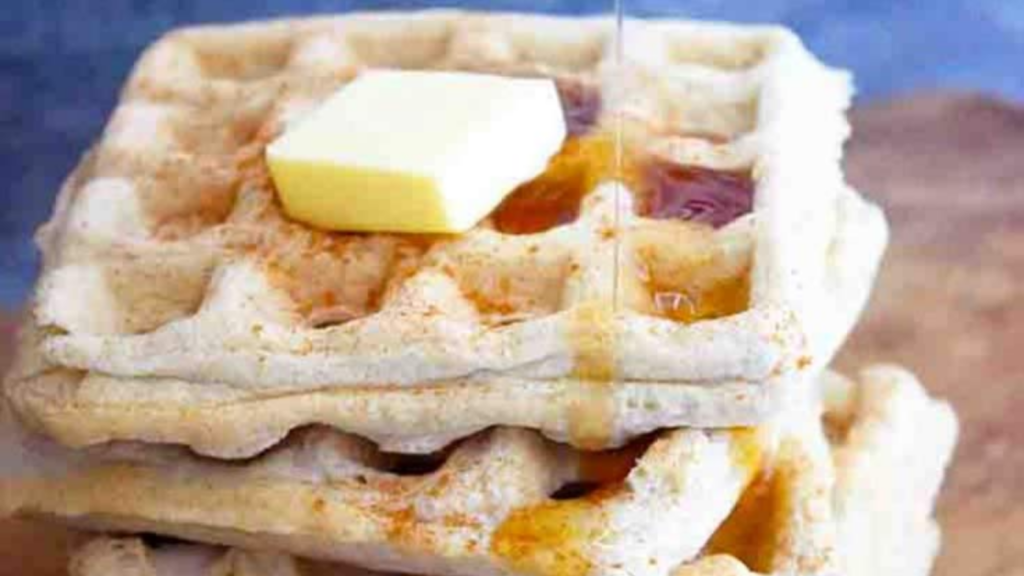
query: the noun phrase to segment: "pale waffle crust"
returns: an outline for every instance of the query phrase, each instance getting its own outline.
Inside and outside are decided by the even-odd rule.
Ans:
[[[929,398],[912,374],[892,366],[864,370],[858,383],[827,373],[820,382],[825,400],[794,401],[782,420],[754,429],[718,432],[677,430],[660,433],[622,480],[602,484],[594,494],[558,501],[547,496],[564,483],[587,477],[585,457],[569,447],[548,442],[529,430],[499,429],[462,441],[438,470],[418,476],[398,476],[376,470],[365,442],[334,432],[309,432],[244,465],[217,462],[158,447],[118,447],[73,451],[34,437],[5,447],[26,469],[0,483],[0,511],[56,518],[91,529],[154,532],[192,540],[343,562],[375,569],[439,575],[529,574],[534,576],[746,574],[750,571],[778,574],[926,575],[938,545],[938,529],[931,517],[933,502],[955,442],[957,422],[949,405]],[[134,550],[126,563],[147,566],[151,554],[130,543],[99,545],[77,562],[80,573],[92,565],[94,550]],[[257,553],[245,562],[271,557],[273,570],[253,574],[284,574],[276,566],[302,568],[285,557]],[[229,563],[249,553],[231,552]]]
[[[783,396],[828,362],[866,301],[888,233],[882,212],[844,185],[840,164],[850,90],[847,75],[820,65],[786,29],[667,21],[629,22],[624,65],[615,65],[611,20],[441,12],[359,15],[189,29],[172,33],[145,52],[103,136],[64,185],[51,220],[38,235],[45,263],[18,363],[5,391],[24,420],[67,445],[83,446],[117,439],[182,444],[215,457],[249,457],[275,444],[292,429],[317,422],[369,438],[394,451],[427,452],[495,424],[537,429],[550,438],[588,447],[612,446],[659,427],[752,425],[776,412]],[[531,235],[498,234],[487,222],[462,237],[431,242],[413,237],[327,235],[292,223],[281,215],[261,159],[263,146],[293,120],[366,67],[451,68],[514,74],[544,74],[599,90],[605,103],[597,128],[611,132],[619,122],[647,134],[635,145],[673,162],[752,172],[756,182],[754,212],[691,243],[687,224],[637,216],[631,195],[612,182],[598,183],[575,222]],[[670,271],[696,257],[709,259],[708,275],[750,268],[750,306],[739,314],[687,324],[653,314],[650,278],[681,282]],[[317,328],[310,307],[327,303],[326,316],[354,320]],[[642,126],[670,126],[668,133],[644,132]]]

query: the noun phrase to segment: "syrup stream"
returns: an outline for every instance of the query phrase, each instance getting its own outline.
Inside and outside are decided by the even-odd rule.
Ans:
[[[616,183],[614,196],[615,204],[614,222],[616,231],[614,255],[612,296],[613,300],[613,311],[618,312],[619,306],[619,286],[621,239],[621,222],[624,174],[623,167],[623,121],[621,107],[617,101],[614,113],[615,137],[614,175]],[[616,96],[620,98],[623,96],[621,87],[623,83],[624,57],[624,8],[625,0],[614,0],[616,28],[615,41],[615,67],[616,83],[620,85]]]
[[[616,421],[615,392],[618,364],[617,360],[618,314],[620,307],[621,224],[625,192],[624,187],[623,121],[621,107],[623,80],[624,0],[614,0],[615,34],[613,41],[614,57],[611,81],[613,85],[612,94],[613,154],[610,178],[613,189],[614,214],[612,215],[611,284],[609,292],[599,291],[598,299],[581,304],[570,328],[570,337],[576,350],[574,376],[577,381],[570,395],[570,436],[576,445],[584,449],[594,450],[607,449]]]
[[[623,97],[624,23],[624,0],[614,0],[615,23],[614,58],[611,81],[613,85],[612,112],[613,145],[611,173],[604,176],[610,178],[613,189],[614,212],[612,219],[611,274],[609,292],[599,289],[597,299],[582,304],[569,331],[576,353],[574,376],[577,381],[574,391],[570,419],[570,435],[578,447],[593,450],[606,449],[611,438],[616,418],[615,383],[618,378],[617,369],[618,314],[620,307],[621,224],[625,192],[624,183],[623,119],[620,105]]]

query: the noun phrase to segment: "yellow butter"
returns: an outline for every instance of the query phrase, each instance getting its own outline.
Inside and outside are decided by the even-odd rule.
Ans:
[[[566,128],[556,87],[550,79],[527,79],[455,72],[381,71],[364,72],[268,146],[265,157],[285,210],[291,218],[330,230],[454,233],[469,229],[493,210],[510,191],[542,172],[565,138]]]

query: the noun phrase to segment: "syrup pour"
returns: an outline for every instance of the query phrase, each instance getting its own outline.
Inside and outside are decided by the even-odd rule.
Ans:
[[[611,151],[611,170],[605,169],[599,176],[615,181],[614,194],[615,210],[611,233],[613,263],[607,293],[599,290],[596,299],[579,307],[571,328],[575,350],[574,377],[579,384],[575,388],[575,399],[570,417],[570,432],[576,444],[586,449],[606,449],[615,425],[616,411],[614,384],[617,378],[618,309],[619,305],[618,291],[621,238],[622,184],[626,177],[624,166],[622,116],[616,112],[612,117],[613,145]],[[614,41],[615,58],[613,71],[618,81],[622,81],[624,32],[623,21],[624,11],[623,0],[615,0],[616,30]],[[611,301],[603,300],[605,293]]]
[[[569,322],[567,334],[573,348],[574,362],[571,381],[567,383],[569,434],[574,445],[589,450],[599,450],[608,446],[615,419],[614,385],[616,365],[616,322],[612,302],[593,300],[577,306]]]
[[[576,445],[585,449],[598,450],[607,447],[615,424],[615,411],[614,382],[616,378],[617,327],[616,322],[619,234],[619,216],[621,185],[615,188],[616,211],[612,233],[612,255],[614,259],[609,287],[598,287],[591,301],[580,303],[570,321],[569,334],[574,352],[573,382],[566,388],[569,399],[569,434]],[[621,128],[616,114],[611,137],[605,136],[603,142],[591,139],[595,143],[584,157],[591,162],[581,189],[585,194],[593,190],[601,180],[622,180]],[[621,5],[616,3],[618,33],[615,37],[616,67],[621,63]],[[586,105],[593,99],[575,98],[577,113],[571,116],[590,118],[588,113],[595,107]]]
[[[620,492],[621,482],[615,482],[582,497],[570,500],[550,500],[513,511],[494,534],[491,546],[496,555],[505,558],[518,572],[549,576],[586,576],[594,572],[592,542],[599,542],[608,525],[599,501]],[[578,124],[596,121],[592,100],[563,90],[567,124],[573,137],[566,146],[569,154],[552,162],[556,176],[551,185],[530,183],[511,197],[505,213],[495,217],[497,229],[535,231],[570,221],[578,216],[580,202],[598,180],[618,176],[621,170],[620,134],[617,130],[613,141],[587,136],[589,126],[581,132]],[[615,374],[615,291],[618,273],[616,265],[611,282],[610,301],[600,297],[578,304],[570,319],[567,335],[573,348],[575,362],[571,381],[566,383],[571,438],[576,446],[598,448],[606,447],[614,421],[613,383]],[[616,0],[618,32],[616,36],[617,59],[621,60],[621,4]]]

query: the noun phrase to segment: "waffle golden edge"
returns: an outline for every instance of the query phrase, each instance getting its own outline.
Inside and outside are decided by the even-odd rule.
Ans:
[[[804,439],[783,446],[773,462],[774,472],[748,493],[700,556],[672,570],[673,576],[744,576],[756,573],[787,574],[846,574],[852,576],[912,576],[928,574],[939,544],[939,531],[930,512],[957,435],[957,422],[948,404],[929,398],[913,375],[895,366],[876,366],[862,372],[857,382],[829,372],[821,379],[824,396],[823,427],[814,431],[822,442],[827,438],[830,457],[817,462],[802,453]],[[319,575],[373,575],[361,568],[296,559],[261,547],[253,551],[176,543],[150,550],[141,540],[100,538],[85,546],[72,561],[71,576],[155,575],[210,576],[229,574],[252,576]],[[240,542],[247,538],[241,534],[217,539],[222,542]],[[794,508],[796,494],[803,498]],[[183,530],[202,532],[197,526]]]
[[[847,74],[820,65],[786,29],[663,21],[629,23],[625,66],[613,66],[612,23],[608,20],[427,12],[365,15],[188,29],[170,34],[144,53],[101,140],[64,185],[52,219],[37,236],[45,259],[21,359],[5,390],[22,418],[69,446],[84,446],[117,439],[182,444],[224,459],[253,456],[305,424],[325,424],[369,438],[395,452],[428,452],[493,425],[526,427],[580,447],[611,447],[658,427],[755,425],[780,407],[783,397],[828,363],[865,304],[888,234],[882,212],[844,184],[840,165],[850,91]],[[396,235],[333,238],[285,221],[254,155],[286,125],[365,67],[439,68],[550,76],[596,93],[602,104],[592,130],[609,134],[621,118],[638,133],[634,149],[671,162],[725,170],[749,170],[757,183],[753,212],[710,234],[643,216],[611,183],[596,181],[575,222],[533,234],[503,234],[484,224],[457,239],[429,246]],[[674,283],[681,270],[696,285],[732,278],[750,282],[749,298],[736,313],[685,323],[658,313],[654,283]],[[595,372],[615,372],[615,383],[598,403],[605,422],[599,435],[579,429],[579,384]],[[353,320],[317,327],[315,316],[331,281],[330,298]],[[622,236],[603,233],[617,217]],[[617,249],[621,275],[613,281]]]

